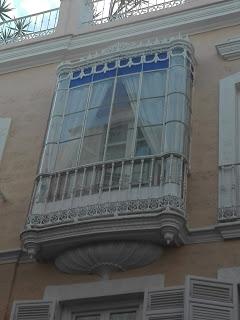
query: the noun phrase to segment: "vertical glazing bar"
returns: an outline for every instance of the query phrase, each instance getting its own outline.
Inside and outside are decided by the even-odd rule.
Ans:
[[[49,30],[47,29],[51,29],[49,28],[51,19],[52,11],[51,11],[49,12],[48,13],[48,20],[46,29]]]
[[[171,153],[170,158],[170,164],[169,173],[168,182],[170,183],[175,182],[173,178],[173,156]]]
[[[152,184],[153,178],[154,164],[155,160],[154,156],[151,160],[150,174],[149,179],[149,185],[151,188]]]
[[[142,182],[143,173],[144,159],[141,159],[140,173],[139,178],[139,190],[141,188]]]
[[[67,172],[65,178],[65,180],[63,188],[63,192],[61,197],[62,201],[65,197],[66,191],[66,189],[69,177],[69,172]]]
[[[236,191],[235,176],[235,167],[233,164],[231,167],[231,196],[232,200],[231,198],[232,201],[231,202],[233,207],[235,207],[236,203]]]
[[[184,190],[183,199],[184,207],[186,207],[186,203],[187,189],[187,166],[185,162],[184,163],[184,181],[183,186],[184,184]]]
[[[105,166],[103,163],[102,168],[101,177],[100,181],[99,194],[101,194],[103,189],[104,180],[105,172]]]
[[[59,12],[58,8],[56,11],[55,9],[55,13],[54,26],[52,27],[56,28],[58,20]]]
[[[53,175],[51,175],[49,176],[48,187],[46,193],[45,203],[45,207],[44,209],[46,212],[46,207],[48,202],[50,190],[52,181]]]
[[[37,20],[37,16],[35,16],[35,21],[33,27],[33,33],[37,32],[36,31]]]
[[[115,163],[113,162],[112,161],[111,170],[110,178],[109,183],[109,193],[111,191],[112,185],[113,176]]]
[[[70,198],[71,196],[71,204],[72,204],[74,196],[76,190],[76,186],[78,171],[79,170],[75,169],[74,174],[73,186],[72,187],[71,194]],[[72,205],[71,206],[72,208]]]
[[[85,181],[86,173],[86,167],[84,167],[83,175],[82,180],[82,181],[80,189],[80,199],[82,196],[83,190]]]
[[[54,192],[53,202],[54,201],[58,200],[57,199],[57,194],[59,186],[60,179],[61,175],[59,172],[57,175],[57,179],[56,188]]]
[[[161,169],[160,178],[160,186],[165,183],[167,182],[165,181],[164,180],[164,167],[166,158],[165,160],[164,157],[162,157],[161,162],[161,166],[160,171]]]
[[[96,167],[94,164],[92,171],[92,173],[90,185],[89,194],[92,194],[92,191],[94,184],[96,172]]]
[[[121,190],[122,185],[123,181],[123,177],[124,167],[124,161],[122,161],[121,165],[121,169],[119,183],[119,190]]]
[[[44,14],[42,14],[42,17],[39,31],[42,31],[43,22],[44,20]]]
[[[132,181],[133,173],[134,160],[131,160],[130,164],[131,163],[130,171],[129,182],[128,190],[129,189],[130,190],[132,185]]]

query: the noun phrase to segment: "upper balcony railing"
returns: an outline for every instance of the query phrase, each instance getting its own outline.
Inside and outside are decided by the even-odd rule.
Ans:
[[[10,43],[22,41],[28,39],[33,39],[38,37],[45,36],[51,34],[55,31],[58,22],[59,12],[59,8],[54,9],[39,13],[18,18],[6,21],[0,23],[0,44],[2,45]]]
[[[116,20],[127,18],[131,16],[136,16],[155,11],[171,8],[182,5],[187,1],[185,0],[92,0],[94,7],[93,24],[100,24]]]

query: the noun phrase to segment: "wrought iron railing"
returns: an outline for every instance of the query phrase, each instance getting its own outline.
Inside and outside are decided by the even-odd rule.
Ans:
[[[219,211],[218,220],[223,222],[235,220],[240,218],[240,163],[231,164],[223,165],[219,167]]]
[[[100,163],[91,164],[49,174],[42,174],[37,177],[30,212],[30,216],[29,221],[36,222],[44,220],[41,224],[49,222],[54,215],[58,220],[64,210],[63,217],[75,208],[84,207],[88,206],[88,211],[96,211],[95,205],[98,209],[107,202],[114,205],[114,203],[126,203],[126,201],[137,201],[145,199],[159,199],[170,196],[180,200],[181,204],[175,205],[183,209],[185,202],[186,192],[187,164],[185,158],[179,155],[167,154],[160,156],[147,156],[130,159],[117,160]],[[60,222],[66,220],[64,218],[60,218]],[[135,211],[138,211],[139,202]],[[57,211],[60,215],[56,216]]]
[[[132,16],[136,16],[147,13],[166,9],[171,8],[182,5],[188,0],[127,0],[121,1],[123,0],[92,0],[94,7],[94,13],[93,24],[100,24],[105,23],[111,21],[122,19]]]
[[[44,36],[51,34],[55,31],[58,22],[59,12],[59,8],[54,9],[39,13],[18,18],[10,20],[0,23],[0,44],[6,44],[8,43],[22,41],[27,39],[31,39]]]

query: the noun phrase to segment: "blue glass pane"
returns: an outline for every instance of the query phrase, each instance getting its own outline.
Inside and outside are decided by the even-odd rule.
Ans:
[[[146,55],[146,61],[153,61],[153,60],[155,56],[156,55],[152,54],[150,55]]]
[[[73,78],[76,78],[80,76],[80,71],[77,71],[73,72]]]
[[[158,54],[159,59],[160,59],[162,60],[167,59],[167,52],[162,52]]]
[[[94,81],[100,80],[112,77],[115,77],[116,75],[116,69],[115,69],[113,70],[112,70],[105,72],[98,73],[94,74],[93,78],[93,82]]]
[[[152,62],[154,63],[144,63],[143,67],[143,71],[155,70],[160,69],[165,69],[169,67],[169,59],[166,60],[160,61],[159,61],[156,63]]]
[[[120,66],[125,66],[129,63],[129,59],[121,59],[120,62]]]
[[[70,84],[70,88],[84,84],[88,83],[92,81],[92,75],[88,75],[90,76],[86,76],[82,78],[79,78],[71,80]]]
[[[136,63],[141,63],[141,56],[137,57],[133,57],[132,59],[132,62],[138,64]]]
[[[141,72],[142,70],[142,64],[138,64],[140,65],[133,65],[130,67],[119,68],[118,71],[118,75],[124,75],[134,73]]]
[[[87,75],[92,73],[92,68],[90,67],[84,69],[84,74]]]
[[[96,71],[98,72],[103,71],[104,67],[104,65],[102,64],[97,66],[96,67]]]
[[[113,69],[111,68],[115,68],[116,64],[116,62],[115,61],[107,63],[108,68]]]

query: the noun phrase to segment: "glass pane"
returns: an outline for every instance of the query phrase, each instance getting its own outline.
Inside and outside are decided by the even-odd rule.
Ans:
[[[103,107],[107,107],[111,105],[113,89],[113,85],[114,81],[111,79],[112,80],[107,80],[99,82],[94,83],[92,88],[92,92],[90,102],[90,108]]]
[[[49,189],[50,177],[43,177],[42,179],[38,181],[37,190],[36,189],[35,199],[35,203],[42,203],[46,201],[47,197],[48,189]]]
[[[170,93],[179,92],[186,93],[186,71],[183,67],[179,66],[175,66],[169,70],[169,74],[168,91]]]
[[[184,66],[184,56],[180,55],[174,55],[176,56],[171,56],[171,66],[180,65]]]
[[[85,132],[85,136],[100,134],[102,134],[106,132],[107,130],[109,115],[110,111],[110,107],[98,108],[89,110],[87,115],[87,119]]]
[[[47,138],[47,143],[49,143],[58,142],[60,137],[61,130],[62,124],[62,116],[56,116],[51,119],[50,124],[49,130]]]
[[[132,312],[128,312],[116,313],[112,313],[110,316],[110,320],[136,320],[136,312],[134,311]]]
[[[53,111],[53,115],[63,115],[64,112],[66,99],[68,91],[66,90],[58,90],[55,95]]]
[[[95,135],[89,136],[84,138],[83,143],[82,150],[80,158],[80,162],[81,164],[85,164],[97,162],[102,160],[103,159],[103,155],[105,142],[105,135],[101,134],[97,135]]]
[[[164,148],[164,152],[174,152],[187,155],[188,136],[187,131],[187,130],[184,124],[176,122],[171,122],[166,125],[165,140]]]
[[[149,98],[153,97],[164,96],[165,95],[166,81],[166,71],[156,71],[154,72],[148,72],[144,73],[143,78],[142,90],[141,95],[142,98]]]
[[[125,142],[127,139],[127,133],[128,128],[127,125],[121,125],[114,127],[109,130],[109,138],[108,143],[110,144],[114,143]]]
[[[41,173],[44,173],[53,172],[55,164],[57,154],[58,146],[57,144],[49,144],[45,146],[42,160],[41,169]]]
[[[114,104],[116,108],[123,110],[130,107],[132,102],[137,100],[138,93],[139,79],[139,75],[135,76],[118,77],[116,88],[114,100]]]
[[[138,130],[136,148],[135,154],[139,156],[144,155],[155,154],[159,154],[161,153],[162,145],[162,126],[152,126],[148,127],[139,127]]]
[[[70,168],[76,166],[76,163],[78,152],[80,141],[80,139],[76,139],[78,140],[75,140],[59,144],[59,148],[57,160],[56,165],[56,170],[60,170]]]
[[[84,112],[79,112],[81,113],[71,114],[64,117],[63,126],[61,134],[61,138],[60,141],[64,141],[72,139],[79,138],[81,135],[83,127]]]
[[[88,96],[88,92],[89,86],[87,85],[88,86],[83,86],[76,88],[70,90],[69,93],[68,101],[66,109],[65,114],[70,113],[72,113],[84,110],[87,103]]]
[[[106,160],[109,160],[126,158],[130,157],[132,148],[133,138],[133,129],[129,128],[125,125],[121,125],[110,128],[109,132],[108,143],[106,154]]]
[[[66,187],[64,195],[65,200],[66,199],[71,197],[73,193],[74,183],[76,179],[76,175],[75,172],[70,172],[67,177]]]
[[[172,121],[177,120],[185,123],[188,124],[189,120],[189,111],[186,97],[182,94],[170,94],[168,98],[167,117],[167,121]]]
[[[112,146],[108,146],[106,154],[106,160],[120,159],[125,158],[125,153],[126,145],[124,144],[120,144],[122,145]]]
[[[139,112],[138,124],[139,126],[152,125],[162,124],[163,123],[164,111],[164,105],[165,99],[166,98],[163,97],[159,98],[147,99],[141,100]]]
[[[65,76],[65,78],[61,80],[59,80],[58,85],[58,89],[68,89],[69,87],[70,78]]]

